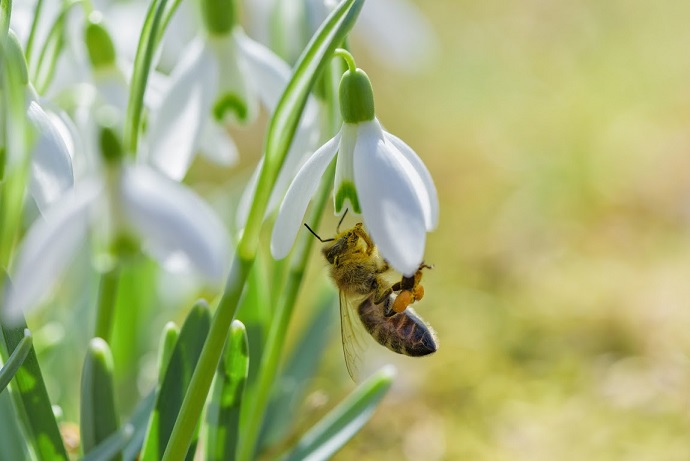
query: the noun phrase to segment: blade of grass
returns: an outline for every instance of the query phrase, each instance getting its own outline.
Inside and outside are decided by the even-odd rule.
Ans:
[[[118,430],[114,432],[89,451],[89,453],[85,455],[82,461],[107,461],[117,459],[122,459],[122,451],[134,435],[135,429],[131,424],[125,424]]]
[[[317,308],[309,324],[291,353],[273,389],[273,394],[265,414],[264,422],[259,439],[259,448],[272,444],[285,435],[292,425],[296,413],[308,386],[317,369],[319,361],[332,334],[332,329],[338,309],[334,293],[330,290],[317,304]]]
[[[113,360],[108,344],[101,338],[93,338],[88,346],[82,374],[80,405],[81,403],[80,418],[81,442],[84,454],[88,454],[112,435],[118,432],[119,420],[114,397],[113,370]],[[112,459],[122,460],[121,454],[116,454]]]
[[[33,345],[21,366],[14,376],[12,393],[15,403],[15,408],[24,423],[26,433],[29,438],[29,442],[39,459],[60,460],[67,460],[67,455],[55,418]],[[11,354],[18,346],[25,337],[26,323],[22,318],[21,324],[11,327],[1,323],[2,334],[7,352]]]
[[[395,371],[391,365],[380,370],[363,383],[351,394],[306,433],[292,450],[282,458],[282,461],[310,461],[327,460],[359,431],[370,418],[383,397],[391,386]]]
[[[154,460],[159,460],[166,449],[175,422],[185,394],[209,329],[210,323],[210,313],[208,305],[205,301],[201,300],[193,306],[182,327],[167,366],[163,355],[161,365],[164,371],[164,377],[157,393],[155,407],[150,420],[141,456],[141,461]],[[191,444],[188,452],[193,455],[195,444]],[[167,332],[163,340],[169,343]]]
[[[232,323],[229,336],[227,341],[223,359],[219,365],[216,375],[213,394],[207,412],[208,434],[206,446],[207,460],[218,461],[234,459],[239,435],[239,427],[240,411],[246,380],[247,382],[249,360],[247,335],[243,324],[236,320]]]
[[[33,343],[31,334],[29,330],[25,328],[24,332],[24,336],[3,366],[0,370],[0,393],[5,389],[20,367],[30,352]]]

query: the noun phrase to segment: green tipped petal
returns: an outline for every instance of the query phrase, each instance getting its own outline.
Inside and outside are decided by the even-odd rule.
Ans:
[[[349,70],[344,73],[340,83],[339,93],[341,113],[345,123],[359,123],[374,120],[375,114],[373,92],[370,80],[365,72],[359,68],[353,72]]]
[[[340,186],[335,195],[335,212],[339,214],[342,210],[342,208],[346,199],[351,203],[353,213],[361,214],[361,211],[356,189],[354,184],[349,181],[345,181],[340,184]]]
[[[243,121],[247,120],[249,110],[247,105],[241,95],[231,93],[227,93],[220,96],[215,102],[212,110],[214,118],[219,122],[222,122],[228,113],[232,112],[238,120]]]
[[[109,33],[102,24],[102,15],[98,12],[94,12],[89,16],[85,32],[85,40],[90,61],[94,69],[106,67],[114,65],[116,58],[116,53],[114,45]]]

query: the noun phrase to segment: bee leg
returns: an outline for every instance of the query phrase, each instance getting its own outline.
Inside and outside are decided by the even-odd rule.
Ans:
[[[367,246],[367,254],[371,254],[375,247],[373,240],[371,238],[364,230],[361,223],[358,223],[352,231],[355,235],[363,240]]]

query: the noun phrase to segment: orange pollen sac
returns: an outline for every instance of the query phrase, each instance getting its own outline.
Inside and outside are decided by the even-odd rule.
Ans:
[[[413,292],[406,290],[402,290],[398,295],[394,301],[392,306],[393,310],[397,313],[403,312],[410,304],[414,302],[415,298]]]
[[[419,285],[414,288],[413,294],[415,302],[416,301],[418,301],[422,299],[424,295],[424,290],[423,286]]]

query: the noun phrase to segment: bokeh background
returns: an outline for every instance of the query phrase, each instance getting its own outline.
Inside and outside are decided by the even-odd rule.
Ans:
[[[417,1],[440,38],[435,62],[412,73],[394,70],[368,51],[365,43],[353,40],[353,54],[374,85],[378,117],[391,132],[406,140],[422,157],[436,181],[441,205],[440,227],[427,238],[427,260],[436,266],[424,276],[425,296],[415,309],[437,332],[441,349],[423,360],[399,357],[378,346],[368,350],[365,360],[370,367],[391,362],[399,369],[395,385],[369,423],[333,459],[434,461],[441,460],[690,460],[690,101],[690,2],[629,0]],[[160,282],[150,263],[126,276],[113,345],[120,403],[127,409],[155,382],[158,334],[167,320],[182,320],[189,305],[182,277]],[[87,254],[73,266],[85,269],[60,291],[69,304],[61,311],[46,309],[36,314],[36,340],[52,398],[62,403],[66,421],[78,420],[77,380],[93,314],[96,280]],[[335,305],[328,345],[305,402],[295,416],[297,428],[307,429],[354,388],[344,367]],[[187,178],[228,218],[245,182],[200,160]],[[325,290],[334,293],[322,256],[315,250],[292,326],[296,338],[311,314],[309,309]],[[266,116],[263,126],[233,133],[242,149],[240,176],[245,180],[260,155]],[[142,279],[161,286],[164,300],[127,290],[128,283],[140,288]],[[326,236],[337,220],[330,214],[320,227]]]
[[[336,460],[690,460],[690,91],[690,2],[629,0],[523,1],[445,1],[417,2],[437,30],[441,47],[437,64],[414,75],[391,72],[355,42],[355,56],[373,80],[378,116],[390,131],[404,138],[424,159],[437,183],[441,206],[440,228],[428,236],[427,257],[436,267],[425,275],[426,296],[416,309],[436,329],[441,347],[435,355],[418,361],[375,351],[375,360],[394,362],[399,371],[399,380],[370,423],[336,456]],[[342,395],[351,387],[344,373],[336,331],[312,397],[314,405]],[[323,265],[317,258],[311,269],[316,274]]]

